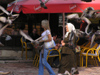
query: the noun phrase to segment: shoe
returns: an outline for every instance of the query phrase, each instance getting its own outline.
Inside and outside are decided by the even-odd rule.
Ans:
[[[10,73],[11,72],[6,72],[0,71],[0,74],[5,75]]]
[[[39,4],[41,5],[41,7],[45,8],[43,9],[47,9],[47,8],[43,2]]]
[[[70,73],[66,70],[64,74],[62,75],[70,75]]]
[[[74,75],[76,75],[74,73],[78,70],[74,68],[71,69],[71,74]]]

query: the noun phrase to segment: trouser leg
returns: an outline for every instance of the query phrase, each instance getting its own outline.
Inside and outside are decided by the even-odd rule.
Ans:
[[[40,51],[40,55],[39,66],[39,71],[38,75],[44,75],[44,65],[42,63],[42,53]]]
[[[50,75],[55,75],[55,74],[51,67],[48,63],[47,60],[47,56],[48,50],[44,49],[44,53],[42,61],[43,65],[45,66],[48,71]]]

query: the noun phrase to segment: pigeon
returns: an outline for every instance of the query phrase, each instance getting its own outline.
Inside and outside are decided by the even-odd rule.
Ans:
[[[45,9],[46,9],[48,8],[44,5],[50,0],[45,0],[45,2],[42,1],[42,0],[38,0],[40,1],[40,6],[44,8]]]
[[[2,12],[8,15],[8,18],[5,20],[10,24],[11,24],[13,20],[14,21],[17,17],[18,19],[19,14],[13,14],[8,12],[4,7],[0,6],[0,10],[2,10]]]
[[[30,41],[32,42],[30,43],[36,43],[34,42],[39,43],[40,40],[45,36],[47,35],[45,35],[40,37],[35,40],[33,40],[30,36],[26,34],[21,30],[20,29],[20,34],[26,39]]]
[[[81,16],[81,17],[85,16],[83,17],[92,18],[100,18],[100,13],[96,13],[99,12],[100,12],[100,10],[94,10],[94,8],[92,7],[87,7],[83,12]]]
[[[32,42],[34,42],[34,41],[30,36],[26,34],[21,30],[19,31],[22,36],[26,39]]]
[[[76,14],[71,14],[67,16],[66,15],[67,19],[76,19],[77,23],[79,21],[85,20],[83,21],[87,22],[88,25],[87,26],[85,29],[85,32],[88,36],[89,32],[88,34],[89,25],[91,24],[91,21],[87,18],[83,16],[84,17],[79,17],[79,15],[75,13]]]
[[[0,10],[4,11],[2,12],[8,15],[10,15],[10,14],[7,10],[6,11],[4,7],[0,6]]]
[[[96,34],[94,34],[91,39],[91,42],[90,47],[92,47],[94,41],[96,36],[94,35]]]
[[[1,36],[4,30],[8,25],[9,27],[9,24],[8,24],[4,26],[0,29],[0,36]]]

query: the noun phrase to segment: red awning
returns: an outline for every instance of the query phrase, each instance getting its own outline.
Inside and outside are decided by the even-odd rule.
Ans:
[[[46,5],[48,9],[40,8],[36,8],[41,5],[40,4],[39,0],[19,0],[16,5],[13,12],[20,13],[21,11],[25,14],[38,13],[69,13],[78,12],[76,13],[81,12],[83,12],[81,11],[88,7],[92,7],[96,10],[100,9],[100,1],[99,0],[95,0],[91,2],[83,2],[80,0],[49,0],[49,1]],[[8,6],[7,10],[10,11],[11,11],[14,6],[14,3],[16,2],[11,2],[13,3],[8,4]]]

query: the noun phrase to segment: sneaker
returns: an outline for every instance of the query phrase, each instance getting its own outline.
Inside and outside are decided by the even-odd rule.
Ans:
[[[71,69],[71,74],[74,75],[76,75],[74,73],[78,70],[74,68]]]
[[[43,9],[47,9],[47,8],[43,2],[39,4],[41,5],[41,7],[45,8]]]

